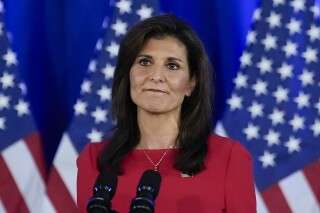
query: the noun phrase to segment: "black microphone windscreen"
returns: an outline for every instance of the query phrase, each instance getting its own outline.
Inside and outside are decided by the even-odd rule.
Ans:
[[[101,190],[100,191],[101,187],[105,187],[109,188],[107,190],[109,194],[111,200],[115,194],[118,181],[117,175],[110,171],[102,171],[97,178],[95,184],[93,191],[94,196],[99,196],[97,195],[101,194],[101,196],[105,196],[103,194],[107,193],[106,192],[105,190]]]
[[[153,188],[154,189],[152,192],[153,198],[154,200],[157,196],[158,195],[161,182],[161,178],[162,180],[160,173],[154,170],[148,170],[143,173],[141,178],[139,182],[139,187],[144,186],[149,186]]]

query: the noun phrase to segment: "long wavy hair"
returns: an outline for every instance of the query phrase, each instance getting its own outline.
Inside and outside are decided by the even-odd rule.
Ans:
[[[120,164],[127,154],[138,145],[140,138],[140,133],[137,120],[137,108],[131,98],[130,91],[130,83],[129,72],[138,54],[147,40],[151,38],[161,39],[167,36],[176,38],[185,45],[187,52],[187,56],[190,73],[190,78],[196,78],[196,85],[190,97],[185,97],[182,104],[179,131],[178,135],[176,139],[179,145],[179,151],[175,159],[174,167],[186,174],[196,174],[204,169],[204,160],[207,153],[207,140],[211,133],[212,101],[213,97],[212,92],[212,69],[209,60],[202,43],[193,29],[188,23],[170,14],[166,14],[146,19],[138,23],[129,30],[121,42],[119,50],[117,65],[115,69],[112,90],[112,114],[116,122],[111,140],[106,145],[99,156],[98,165],[99,170],[103,170],[106,167],[119,174],[123,174]]]

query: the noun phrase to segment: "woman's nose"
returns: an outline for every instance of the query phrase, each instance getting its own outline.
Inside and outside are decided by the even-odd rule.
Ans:
[[[155,66],[151,73],[150,77],[150,81],[151,80],[155,82],[163,82],[165,81],[164,68],[162,67],[157,66],[156,68]]]

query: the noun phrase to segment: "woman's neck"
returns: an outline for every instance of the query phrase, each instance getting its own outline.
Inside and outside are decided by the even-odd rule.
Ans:
[[[138,113],[138,123],[141,135],[141,139],[137,148],[144,149],[166,149],[174,145],[175,145],[178,134],[179,128],[179,123],[178,119],[173,116],[157,115],[154,114]]]

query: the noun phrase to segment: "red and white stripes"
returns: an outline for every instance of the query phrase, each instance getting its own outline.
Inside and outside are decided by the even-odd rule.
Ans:
[[[54,161],[53,166],[51,170],[49,179],[47,187],[48,194],[51,199],[52,203],[58,212],[68,212],[72,213],[77,211],[76,202],[76,188],[77,170],[76,161],[78,154],[71,141],[68,134],[64,134],[56,154]]]
[[[1,152],[0,161],[0,169],[1,173],[0,180],[1,180],[0,187],[1,204],[0,207],[1,211],[10,213],[15,212],[19,213],[26,212],[41,212],[43,200],[46,196],[46,185],[44,177],[45,177],[45,170],[42,149],[38,133],[35,133],[23,139],[19,140],[8,147]]]

